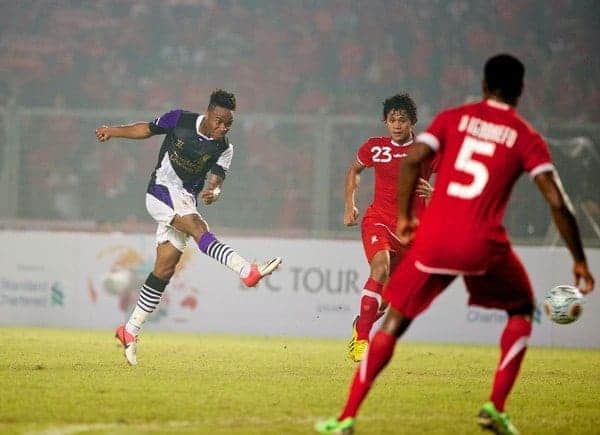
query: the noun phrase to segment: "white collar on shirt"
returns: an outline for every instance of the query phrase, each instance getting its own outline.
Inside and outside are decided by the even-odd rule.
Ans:
[[[411,139],[408,141],[402,144],[399,144],[393,140],[391,140],[392,145],[399,147],[405,147],[412,144],[414,141],[414,133],[411,133]]]
[[[511,106],[505,103],[495,100],[490,99],[486,99],[485,101],[487,105],[502,110],[508,110],[512,107]]]

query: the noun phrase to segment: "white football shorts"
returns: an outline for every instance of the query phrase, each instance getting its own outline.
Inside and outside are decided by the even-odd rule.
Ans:
[[[146,207],[149,213],[158,224],[155,239],[156,246],[167,241],[180,251],[184,251],[190,236],[178,230],[169,224],[176,215],[183,216],[191,214],[195,214],[201,216],[197,210],[196,205],[196,198],[182,187],[170,185],[154,184],[146,195]]]

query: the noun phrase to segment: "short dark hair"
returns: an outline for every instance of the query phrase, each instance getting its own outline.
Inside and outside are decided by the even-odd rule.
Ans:
[[[383,103],[383,121],[386,120],[389,113],[394,110],[404,111],[407,115],[412,123],[413,124],[417,124],[417,108],[415,103],[408,93],[404,93],[400,94],[397,94],[387,99]]]
[[[225,108],[233,111],[236,110],[236,99],[234,94],[226,91],[222,89],[217,89],[211,94],[209,103],[208,108],[211,109],[217,106]]]
[[[523,90],[523,84],[525,68],[522,62],[514,56],[507,54],[499,54],[488,59],[485,64],[484,69],[484,78],[488,91],[494,93],[499,93],[499,96],[508,103],[515,104]]]

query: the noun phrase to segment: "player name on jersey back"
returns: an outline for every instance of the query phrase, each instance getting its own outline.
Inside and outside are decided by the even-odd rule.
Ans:
[[[515,144],[518,135],[515,129],[512,128],[505,125],[497,124],[477,118],[468,114],[464,114],[461,118],[458,127],[458,132],[465,132],[470,135],[482,140],[496,142],[494,143],[502,144],[510,148]]]

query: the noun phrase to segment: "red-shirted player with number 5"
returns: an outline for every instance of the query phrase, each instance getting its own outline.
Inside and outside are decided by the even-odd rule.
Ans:
[[[383,296],[391,305],[383,325],[370,342],[367,353],[356,372],[346,405],[339,417],[317,424],[316,429],[322,433],[352,433],[358,409],[376,377],[391,359],[396,341],[408,327],[458,275],[462,275],[469,294],[469,304],[505,310],[509,317],[500,340],[500,358],[495,374],[489,401],[484,404],[478,416],[478,424],[498,434],[518,434],[504,410],[505,402],[518,375],[531,331],[531,319],[534,308],[533,291],[526,271],[511,247],[502,219],[513,186],[523,172],[527,172],[551,208],[553,218],[574,260],[574,280],[584,294],[591,292],[595,282],[588,268],[576,221],[553,164],[547,145],[540,135],[516,113],[515,108],[523,89],[524,65],[513,56],[502,54],[490,58],[484,67],[483,101],[443,111],[435,117],[428,129],[417,137],[413,150],[401,165],[398,183],[398,237],[405,242],[410,240],[418,223],[410,213],[410,200],[413,188],[416,184],[421,163],[437,153],[440,157],[435,191],[414,237],[414,243],[400,265],[393,273]]]
[[[409,94],[399,94],[386,99],[383,104],[383,120],[391,136],[386,137],[374,137],[369,139],[359,148],[355,160],[348,170],[345,181],[345,202],[344,225],[351,226],[356,225],[358,220],[358,210],[355,203],[355,193],[359,186],[360,174],[366,167],[374,169],[375,186],[373,201],[366,211],[361,224],[362,240],[366,256],[370,266],[370,274],[361,295],[359,314],[354,321],[352,327],[352,337],[348,346],[348,357],[357,362],[361,360],[368,343],[369,334],[374,323],[384,312],[387,305],[382,301],[381,293],[390,273],[402,257],[406,249],[399,241],[395,235],[397,215],[397,184],[400,162],[407,156],[413,145],[414,135],[412,129],[417,121],[417,108]],[[432,189],[427,181],[433,171],[433,164],[422,164],[421,176],[416,191],[417,195],[413,201],[413,214],[419,216]]]

